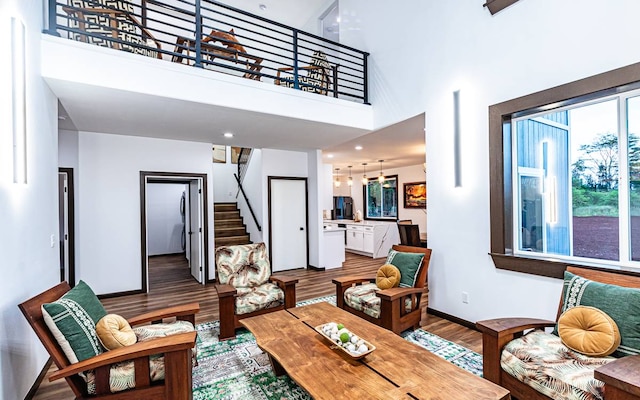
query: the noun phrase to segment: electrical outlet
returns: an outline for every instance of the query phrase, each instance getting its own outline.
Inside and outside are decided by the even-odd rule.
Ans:
[[[55,244],[55,234],[51,234],[50,237],[50,247],[53,248],[54,248]]]
[[[462,301],[464,304],[468,304],[469,302],[469,296],[468,292],[462,292]]]

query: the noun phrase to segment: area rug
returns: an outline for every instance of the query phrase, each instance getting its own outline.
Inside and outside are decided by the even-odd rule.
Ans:
[[[193,368],[193,400],[229,400],[233,399],[284,400],[311,399],[309,395],[287,376],[277,377],[273,374],[268,357],[257,345],[252,334],[244,330],[238,330],[235,339],[218,342],[219,320],[198,325],[197,353],[198,365]],[[478,375],[482,374],[482,357],[478,354],[423,330],[403,333],[405,339],[423,347],[458,366]],[[298,302],[299,306],[325,301],[335,305],[335,295]]]

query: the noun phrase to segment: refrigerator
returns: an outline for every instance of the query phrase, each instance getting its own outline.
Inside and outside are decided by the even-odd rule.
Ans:
[[[344,219],[347,220],[353,220],[353,201],[352,197],[346,196],[333,196],[333,218],[331,219],[338,220]]]

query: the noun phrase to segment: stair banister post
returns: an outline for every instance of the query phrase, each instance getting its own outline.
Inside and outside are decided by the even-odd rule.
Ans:
[[[197,67],[202,68],[202,51],[201,47],[202,39],[202,25],[201,4],[201,0],[196,0],[195,3],[195,53],[196,53],[194,66]]]
[[[298,61],[298,30],[294,28],[293,33],[293,63],[294,87],[296,90],[300,90],[298,78],[299,80]]]

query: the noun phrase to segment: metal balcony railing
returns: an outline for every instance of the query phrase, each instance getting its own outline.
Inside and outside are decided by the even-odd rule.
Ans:
[[[48,4],[48,28],[45,33],[125,51],[263,82],[368,104],[367,79],[367,53],[211,0],[46,0]]]

